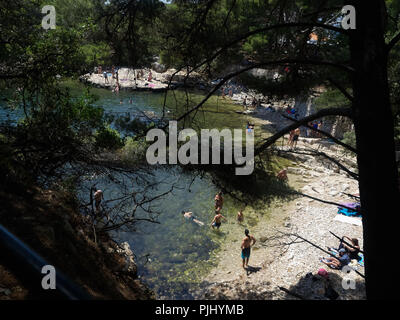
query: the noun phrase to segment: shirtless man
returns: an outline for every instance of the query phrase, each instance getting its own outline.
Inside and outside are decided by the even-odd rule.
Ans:
[[[205,224],[199,220],[194,216],[192,212],[185,212],[184,209],[181,213],[183,214],[184,218],[185,218],[192,221],[201,226],[202,226]]]
[[[249,230],[247,229],[245,229],[245,233],[246,237],[244,238],[243,238],[241,246],[242,251],[241,254],[242,260],[242,264],[243,268],[248,267],[249,258],[250,258],[251,247],[256,243],[256,239],[251,235],[249,235]]]
[[[101,202],[104,198],[102,190],[97,190],[94,194],[95,205],[97,213],[100,209],[100,206]]]
[[[216,226],[218,230],[221,225],[222,219],[226,220],[226,219],[219,211],[215,211],[216,215],[215,215],[213,220],[211,224],[211,227],[214,229]]]
[[[237,219],[239,223],[243,222],[244,218],[243,212],[242,211],[244,210],[240,210],[237,215]]]
[[[292,147],[296,148],[299,136],[301,131],[300,132],[300,128],[296,128],[293,132],[293,136],[291,142],[290,147]]]
[[[215,201],[215,208],[217,212],[218,210],[218,212],[222,209],[224,200],[222,195],[222,191],[219,191],[216,195],[214,199]]]

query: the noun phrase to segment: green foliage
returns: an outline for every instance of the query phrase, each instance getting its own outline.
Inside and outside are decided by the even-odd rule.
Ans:
[[[125,144],[122,150],[122,160],[127,163],[132,164],[137,164],[142,162],[145,161],[145,156],[147,148],[148,145],[142,140],[135,140],[131,137],[128,137],[125,142]]]
[[[118,131],[107,126],[100,129],[98,131],[95,137],[96,141],[95,142],[95,146],[98,148],[113,150],[116,150],[121,148],[124,146],[124,142],[120,135]]]
[[[319,96],[315,99],[315,106],[317,110],[327,108],[347,107],[350,105],[350,101],[337,89],[331,89],[329,90],[324,92]]]
[[[355,132],[353,131],[347,131],[349,132],[345,132],[343,136],[342,142],[354,148],[356,148],[356,139]]]

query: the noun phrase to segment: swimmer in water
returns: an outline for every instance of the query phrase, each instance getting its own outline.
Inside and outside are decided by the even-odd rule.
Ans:
[[[185,218],[190,220],[194,222],[200,226],[202,226],[205,224],[199,220],[194,216],[192,212],[185,212],[184,210],[181,212],[184,217]]]

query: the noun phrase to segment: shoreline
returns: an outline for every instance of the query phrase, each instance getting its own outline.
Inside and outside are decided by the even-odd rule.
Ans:
[[[271,209],[271,214],[269,218],[260,220],[257,225],[250,229],[250,233],[258,240],[253,248],[249,263],[252,268],[247,271],[243,270],[240,254],[240,241],[244,235],[234,243],[226,243],[221,247],[219,259],[216,266],[203,280],[200,291],[194,293],[195,299],[257,299],[268,300],[297,299],[278,288],[283,287],[308,299],[326,299],[323,295],[319,294],[309,273],[316,275],[318,269],[323,268],[327,270],[334,288],[339,294],[339,299],[366,299],[364,279],[354,272],[345,276],[341,271],[333,270],[318,260],[327,255],[310,244],[285,234],[297,234],[325,249],[329,247],[337,247],[339,242],[329,231],[341,236],[355,237],[359,239],[361,250],[363,246],[362,235],[362,226],[345,223],[334,219],[337,215],[337,207],[304,197],[297,197],[296,199],[274,205]],[[289,185],[304,193],[317,198],[338,203],[351,201],[341,193],[358,193],[357,183],[339,171],[332,170],[317,164],[318,160],[309,159],[305,161],[298,156],[296,167],[288,167]],[[343,278],[355,280],[356,289],[345,290],[341,285]],[[357,265],[357,271],[364,273],[364,267]]]

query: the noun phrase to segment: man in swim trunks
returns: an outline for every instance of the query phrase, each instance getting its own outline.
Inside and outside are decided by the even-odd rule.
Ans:
[[[212,220],[211,227],[214,229],[216,226],[218,230],[221,225],[222,219],[226,220],[226,219],[220,212],[216,210],[215,212],[216,214],[214,217],[213,222]]]
[[[222,191],[219,191],[215,197],[215,208],[218,212],[222,209],[224,200],[222,195]]]
[[[183,214],[184,218],[188,219],[192,221],[201,226],[202,226],[205,224],[199,220],[194,216],[192,212],[185,212],[184,209],[181,213]]]
[[[242,259],[242,264],[243,268],[248,267],[249,258],[250,258],[251,247],[256,243],[256,239],[251,235],[249,235],[249,230],[247,229],[245,229],[245,233],[246,237],[244,238],[243,238],[241,246],[242,251],[241,255]]]

